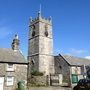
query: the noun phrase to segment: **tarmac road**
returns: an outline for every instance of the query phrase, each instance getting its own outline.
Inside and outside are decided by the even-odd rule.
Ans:
[[[73,90],[71,88],[63,87],[55,87],[52,86],[48,87],[30,87],[30,89],[28,90]]]

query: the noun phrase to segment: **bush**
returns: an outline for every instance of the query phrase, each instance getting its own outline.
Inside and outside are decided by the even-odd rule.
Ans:
[[[63,83],[68,83],[70,81],[66,78],[68,77],[63,76]]]
[[[31,75],[36,76],[43,76],[43,73],[36,70],[33,70],[31,73]]]

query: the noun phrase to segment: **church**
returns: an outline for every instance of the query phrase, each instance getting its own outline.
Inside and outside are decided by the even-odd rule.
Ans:
[[[86,76],[86,66],[89,66],[90,64],[90,60],[86,59],[73,56],[67,55],[62,55],[60,54],[56,56],[53,55],[53,35],[52,30],[53,26],[52,23],[52,19],[51,17],[47,18],[47,19],[42,16],[41,11],[40,12],[39,10],[38,15],[34,20],[31,16],[30,19],[29,31],[28,46],[28,61],[31,61],[32,63],[31,67],[31,71],[34,70],[41,72],[45,75],[44,76],[50,75],[50,77],[53,76],[58,76],[58,79],[54,81],[58,81],[57,82],[52,82],[55,80],[51,80],[50,79],[51,83],[55,83],[53,84],[60,82],[59,85],[64,84],[62,83],[67,83],[68,86],[69,84],[69,86],[73,84],[76,84],[80,78],[81,79],[84,78],[85,74]]]

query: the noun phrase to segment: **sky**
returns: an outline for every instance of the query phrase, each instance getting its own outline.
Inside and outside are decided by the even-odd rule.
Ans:
[[[40,5],[41,3],[42,16],[46,18],[47,18],[50,16],[52,16],[53,26],[53,30],[54,48],[54,55],[63,54],[73,55],[78,57],[89,58],[90,58],[90,0],[0,0],[0,48],[11,48],[11,44],[15,34],[18,34],[20,39],[20,48],[24,55],[27,56],[28,48],[28,41],[29,23],[29,19],[32,15],[33,18],[37,17],[37,14],[39,10]]]

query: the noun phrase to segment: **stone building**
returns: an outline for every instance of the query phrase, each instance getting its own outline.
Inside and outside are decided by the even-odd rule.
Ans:
[[[0,90],[15,90],[17,87],[18,82],[22,80],[25,80],[23,81],[27,82],[27,63],[23,55],[22,54],[19,49],[19,40],[17,35],[15,35],[15,39],[14,37],[12,44],[12,48],[0,48]]]
[[[34,19],[33,20],[31,16],[30,20],[30,24],[29,29],[30,27],[29,32],[29,36],[28,43],[29,41],[28,54],[28,58],[29,62],[31,60],[33,63],[32,69],[35,70],[37,70],[44,73],[44,75],[49,75],[50,73],[54,73],[54,64],[53,49],[53,39],[52,35],[53,37],[52,32],[52,22],[51,17],[47,19],[43,18],[41,14],[41,11],[38,12],[38,17]]]
[[[55,74],[62,74],[63,78],[63,80],[62,78],[63,82],[68,83],[68,85],[75,84],[79,81],[77,80],[79,80],[86,77],[87,70],[86,69],[87,66],[90,65],[90,60],[83,58],[76,57],[74,56],[66,55],[62,55],[58,54],[60,55],[54,57],[55,69]]]

